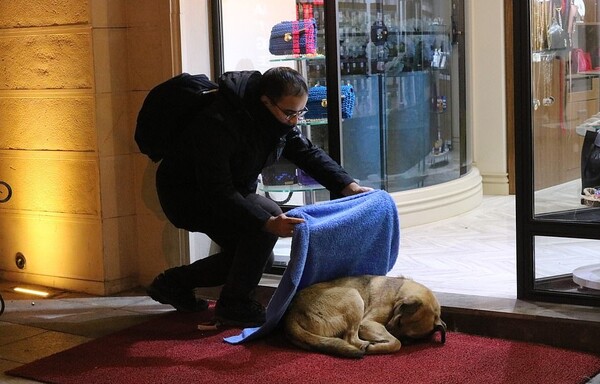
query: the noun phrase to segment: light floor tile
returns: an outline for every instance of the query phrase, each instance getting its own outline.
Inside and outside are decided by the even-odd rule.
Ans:
[[[92,339],[89,338],[65,333],[57,332],[47,331],[28,338],[22,339],[2,346],[0,353],[0,359],[23,364],[28,363],[84,343]]]

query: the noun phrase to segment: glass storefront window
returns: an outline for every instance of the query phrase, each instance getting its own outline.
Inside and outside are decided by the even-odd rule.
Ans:
[[[468,148],[464,108],[464,35],[456,32],[463,19],[463,3],[457,0],[365,0],[361,1],[289,0],[236,1],[224,0],[217,2],[221,8],[223,59],[222,71],[255,69],[263,71],[270,67],[284,65],[296,68],[306,77],[311,92],[320,87],[328,87],[332,76],[339,75],[341,115],[338,122],[328,114],[329,103],[320,99],[308,106],[310,110],[300,128],[311,141],[330,153],[362,184],[395,192],[439,184],[459,178],[470,170],[470,152]],[[282,21],[305,20],[313,18],[316,24],[315,50],[307,54],[273,53],[270,48],[271,27]],[[267,185],[265,190],[277,199],[294,205],[329,199],[326,191],[318,189],[301,199],[287,194],[302,190],[301,173],[297,170],[295,179],[285,178],[285,185]],[[325,12],[336,12],[336,23],[332,23]],[[279,169],[290,174],[289,164],[283,163]],[[337,40],[334,49],[326,45]],[[335,67],[329,57],[333,51]],[[336,34],[337,39],[327,39]]]
[[[464,5],[462,0],[250,0],[221,0],[212,2],[213,18],[220,27],[214,37],[221,57],[215,62],[216,76],[226,71],[243,70],[258,70],[262,72],[271,67],[284,65],[296,68],[305,76],[312,95],[305,121],[299,125],[305,135],[316,145],[324,149],[363,185],[394,192],[416,189],[456,180],[470,171],[472,156],[468,143],[465,113],[465,64]],[[271,167],[263,169],[259,190],[286,208],[331,199],[329,192],[309,179],[291,164],[284,160]],[[271,46],[272,28],[281,21],[294,21],[315,19],[314,51],[304,53],[274,52]],[[281,239],[275,249],[275,266],[285,266],[289,258],[289,241]],[[329,89],[326,98],[317,95],[321,87]]]

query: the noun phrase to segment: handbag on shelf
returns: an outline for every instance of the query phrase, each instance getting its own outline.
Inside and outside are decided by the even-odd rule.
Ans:
[[[317,30],[316,22],[314,18],[291,21],[283,21],[273,26],[270,34],[269,45],[269,51],[274,55],[289,55],[316,54],[317,50],[317,40],[316,36]]]
[[[563,50],[569,48],[569,37],[566,31],[561,27],[555,28],[551,26],[548,32],[548,36],[549,48],[555,50]]]
[[[575,73],[590,71],[592,69],[592,65],[591,54],[585,51],[580,48],[576,48],[571,51],[571,60],[572,72]]]
[[[555,50],[563,50],[569,48],[570,42],[569,34],[567,32],[563,27],[563,14],[561,13],[562,7],[558,8],[553,5],[555,13],[557,14],[553,14],[550,25],[547,32],[548,36],[548,48]]]
[[[327,86],[316,85],[316,86],[309,88],[308,100],[307,104],[308,112],[303,116],[307,119],[323,119],[327,118]],[[341,88],[341,110],[343,119],[351,118],[353,114],[356,98],[353,86],[351,85],[343,85]]]

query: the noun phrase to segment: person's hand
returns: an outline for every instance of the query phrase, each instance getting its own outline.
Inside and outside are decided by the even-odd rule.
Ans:
[[[344,196],[349,196],[358,194],[371,191],[373,190],[373,188],[362,186],[355,182],[352,182],[344,188],[340,193]]]
[[[276,235],[280,237],[291,237],[293,234],[294,228],[296,225],[304,222],[304,219],[298,218],[289,217],[282,213],[280,215],[271,217],[265,224],[264,229],[268,232],[272,234]]]

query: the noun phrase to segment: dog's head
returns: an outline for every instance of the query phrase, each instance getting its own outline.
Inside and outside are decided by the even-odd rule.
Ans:
[[[446,325],[441,319],[441,311],[439,303],[431,291],[427,290],[418,292],[419,294],[407,296],[400,299],[394,306],[392,315],[385,328],[394,336],[401,341],[406,344],[417,340],[429,338],[437,332],[441,332],[441,342],[445,343]]]

